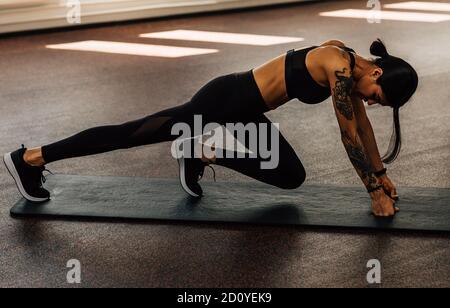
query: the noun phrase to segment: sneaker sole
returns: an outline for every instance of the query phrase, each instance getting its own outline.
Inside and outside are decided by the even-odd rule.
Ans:
[[[40,203],[50,200],[51,199],[43,198],[38,198],[30,196],[25,190],[19,176],[11,157],[11,153],[6,153],[3,158],[3,161],[8,171],[13,178],[19,191],[24,198],[31,202]]]
[[[177,159],[179,166],[179,176],[181,185],[185,192],[194,197],[198,198],[201,196],[191,191],[188,186],[185,179],[185,162],[181,152],[180,153],[179,144],[177,141],[177,145],[176,149],[178,158]]]

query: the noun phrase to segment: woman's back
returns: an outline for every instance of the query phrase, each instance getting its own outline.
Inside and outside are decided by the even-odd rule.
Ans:
[[[335,53],[336,47],[347,49],[341,41],[329,41],[319,46],[313,46],[290,51],[258,67],[253,70],[254,76],[262,95],[270,109],[274,109],[284,104],[294,98],[297,98],[306,103],[313,104],[320,102],[329,97],[331,93],[328,85],[327,74],[322,68],[321,61],[330,57],[330,54]],[[328,48],[325,46],[337,46]]]

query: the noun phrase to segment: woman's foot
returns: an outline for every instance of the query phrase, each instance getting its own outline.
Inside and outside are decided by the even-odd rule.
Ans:
[[[201,187],[198,182],[203,176],[205,167],[209,165],[200,158],[195,158],[185,157],[184,152],[184,148],[190,145],[191,140],[178,140],[176,145],[177,153],[177,158],[179,165],[179,175],[181,184],[184,190],[190,195],[194,197],[198,198],[203,196],[203,191]]]
[[[6,167],[15,181],[20,193],[21,193],[24,198],[31,202],[38,203],[47,202],[50,198],[50,193],[41,186],[45,180],[42,173],[46,170],[44,166],[33,166],[24,161],[24,155],[27,150],[22,144],[22,148],[10,153],[6,153],[3,158]]]

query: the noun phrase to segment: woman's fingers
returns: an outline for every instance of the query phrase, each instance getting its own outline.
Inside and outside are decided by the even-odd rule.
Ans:
[[[398,201],[399,197],[395,188],[394,186],[390,193],[390,197],[395,200]]]
[[[399,199],[398,195],[394,192],[390,191],[392,192],[388,192],[387,195],[392,199],[395,201],[398,201]]]
[[[387,202],[392,204],[388,205],[387,203],[385,206],[379,203],[372,204],[373,209],[372,210],[373,215],[377,217],[391,217],[396,215],[400,210],[400,208],[395,206],[395,202]]]
[[[390,187],[389,186],[385,186],[383,182],[383,188],[385,192],[385,194],[391,198],[392,199],[397,200],[398,198],[398,196],[395,196],[396,193],[392,191]]]
[[[398,194],[395,188],[394,188],[392,192],[392,195],[391,195],[393,199],[398,200],[399,198]]]
[[[375,216],[380,217],[389,217],[393,216],[400,211],[400,208],[396,207],[394,207],[394,211],[392,212],[387,210],[381,209],[374,209],[372,212]]]
[[[381,184],[382,184],[386,194],[392,199],[396,200],[396,202],[399,198],[395,187],[390,180],[386,177],[387,178],[383,179]]]

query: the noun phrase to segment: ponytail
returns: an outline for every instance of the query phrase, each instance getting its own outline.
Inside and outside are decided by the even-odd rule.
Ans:
[[[400,152],[401,148],[401,135],[399,109],[408,102],[417,89],[418,83],[418,77],[416,72],[410,64],[400,58],[390,55],[384,43],[379,38],[375,41],[373,41],[370,47],[370,53],[378,58],[374,59],[374,64],[382,69],[383,73],[376,81],[381,87],[388,103],[393,109],[393,129],[388,148],[386,154],[382,157],[382,161],[387,164],[391,163],[396,159]]]
[[[390,140],[388,149],[386,153],[382,158],[383,163],[388,164],[392,163],[397,157],[399,155],[401,148],[402,142],[401,138],[401,134],[399,114],[399,109],[400,108],[397,107],[393,108],[393,129],[392,134]]]
[[[370,49],[370,53],[375,56],[377,56],[383,59],[388,57],[389,55],[387,51],[386,47],[379,37],[378,39],[371,44]]]

